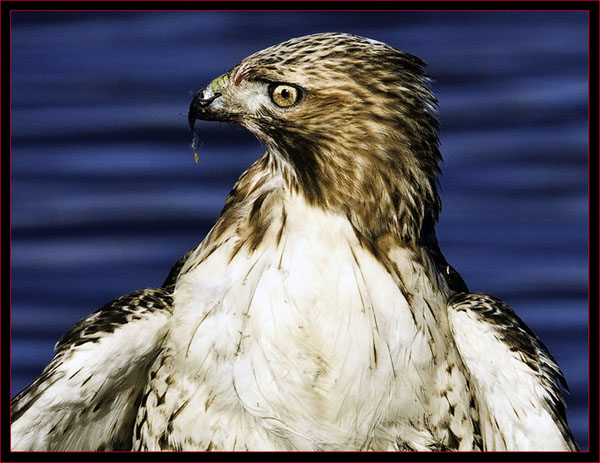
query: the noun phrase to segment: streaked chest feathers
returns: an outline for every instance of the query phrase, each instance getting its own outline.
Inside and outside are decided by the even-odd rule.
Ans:
[[[270,216],[259,246],[253,249],[239,234],[210,251],[198,251],[203,264],[191,269],[179,280],[175,296],[175,316],[166,348],[153,367],[147,405],[160,413],[150,419],[145,411],[137,418],[147,448],[176,448],[193,443],[196,447],[319,450],[398,448],[399,437],[415,436],[409,447],[424,450],[448,440],[448,423],[430,423],[428,415],[460,404],[467,404],[464,378],[452,366],[459,361],[452,343],[442,336],[446,325],[445,303],[432,288],[432,283],[406,249],[390,249],[396,275],[360,244],[347,218],[311,207],[300,197],[292,194],[279,207],[269,204]],[[160,428],[172,430],[159,446]],[[172,372],[182,373],[183,379],[172,385]],[[468,410],[453,411],[467,417]]]

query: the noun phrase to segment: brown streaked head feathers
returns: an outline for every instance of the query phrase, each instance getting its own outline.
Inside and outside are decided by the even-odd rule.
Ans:
[[[358,234],[370,241],[389,233],[409,242],[420,241],[424,223],[433,224],[438,218],[440,203],[436,188],[440,157],[434,111],[436,101],[428,87],[428,76],[423,72],[424,63],[418,58],[376,41],[348,34],[326,33],[292,39],[249,56],[231,70],[224,82],[205,93],[199,91],[190,109],[190,119],[215,119],[239,122],[263,140],[268,149],[269,166],[283,173],[290,187],[302,194],[313,205],[343,213],[349,218]],[[290,84],[301,91],[301,101],[289,107],[280,107],[271,100],[269,92],[276,84]],[[214,103],[214,99],[215,92],[221,93]]]

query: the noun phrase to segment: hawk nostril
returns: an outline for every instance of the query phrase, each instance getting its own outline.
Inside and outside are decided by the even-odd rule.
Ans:
[[[221,96],[221,93],[215,93],[214,96],[205,99],[201,97],[198,101],[198,104],[203,108],[208,106],[217,98]]]

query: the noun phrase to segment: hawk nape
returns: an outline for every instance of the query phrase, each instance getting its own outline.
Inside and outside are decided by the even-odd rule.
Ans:
[[[198,120],[239,122],[263,141],[267,151],[237,180],[214,227],[204,240],[177,262],[161,288],[135,292],[112,301],[79,323],[57,343],[57,354],[41,375],[12,401],[12,446],[13,450],[571,450],[577,448],[567,423],[561,385],[564,377],[547,349],[507,305],[486,294],[469,293],[460,275],[444,260],[433,230],[441,207],[436,187],[440,160],[433,98],[421,60],[376,41],[348,34],[326,33],[289,40],[248,57],[195,95],[188,114],[192,129]]]

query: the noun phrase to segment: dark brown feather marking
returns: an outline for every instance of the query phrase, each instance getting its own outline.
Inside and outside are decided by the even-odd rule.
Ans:
[[[287,213],[285,207],[282,207],[281,222],[280,228],[277,235],[276,240],[276,245],[279,246],[285,227],[287,218]]]

